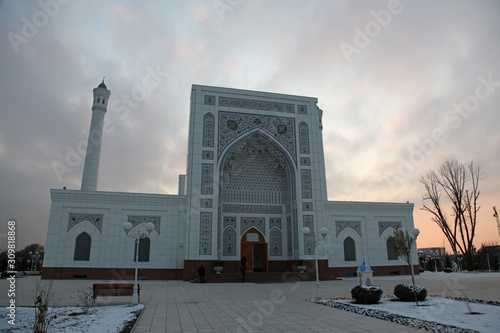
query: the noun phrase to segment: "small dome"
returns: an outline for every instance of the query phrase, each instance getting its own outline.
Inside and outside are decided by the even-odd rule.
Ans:
[[[370,271],[372,270],[371,267],[365,264],[363,264],[359,266],[359,271],[361,272]]]
[[[106,85],[104,83],[104,79],[101,84],[98,85],[98,88],[102,88],[107,89]]]

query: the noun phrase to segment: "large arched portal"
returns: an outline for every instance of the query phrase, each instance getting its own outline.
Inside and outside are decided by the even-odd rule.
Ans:
[[[272,269],[273,261],[291,260],[293,256],[293,222],[294,175],[293,166],[280,148],[264,135],[255,133],[234,145],[225,156],[221,163],[221,178],[219,200],[221,207],[223,255],[226,259],[238,259],[246,252],[242,247],[242,237],[246,237],[245,233],[251,228],[258,230],[263,238],[259,240],[259,244],[265,244],[266,248],[262,251],[258,251],[259,255],[265,254],[264,262],[269,264],[264,266],[262,270]],[[258,259],[251,257],[248,262]],[[226,250],[230,248],[236,250],[232,252]]]

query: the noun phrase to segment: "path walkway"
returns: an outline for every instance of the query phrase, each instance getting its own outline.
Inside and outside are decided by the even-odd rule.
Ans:
[[[307,302],[306,299],[315,296],[315,282],[275,283],[264,284],[246,283],[218,283],[196,284],[180,281],[142,281],[141,303],[147,306],[136,328],[135,332],[297,332],[423,332],[415,329]],[[467,292],[467,297],[500,301],[500,273],[425,273],[417,277],[417,283],[426,287],[430,295],[464,296]],[[78,305],[78,289],[88,289],[93,283],[102,281],[78,280],[55,280],[52,286],[59,306]],[[336,281],[321,281],[322,297],[350,297],[350,291],[357,283],[355,278]],[[18,306],[32,306],[35,284],[40,277],[26,277],[16,279],[16,302]],[[401,282],[410,282],[410,276],[393,276],[389,277],[376,277],[374,283],[383,287],[385,294],[391,294],[395,285]],[[99,298],[99,305],[127,303],[130,299],[126,297]],[[1,293],[0,306],[6,306],[7,280],[0,280]]]

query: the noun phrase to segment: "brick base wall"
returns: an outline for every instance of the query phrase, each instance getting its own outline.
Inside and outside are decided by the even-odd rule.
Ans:
[[[134,280],[134,268],[86,268],[64,267],[44,267],[42,271],[42,279],[66,279],[81,278],[101,280]],[[205,267],[206,275],[214,274],[213,263],[214,260],[184,260],[184,269],[152,269],[140,268],[138,272],[138,276],[145,276],[150,280],[182,280],[186,281],[198,278],[197,269],[202,265]],[[347,267],[328,267],[328,260],[318,260],[319,271],[321,275],[332,277],[341,277],[356,276],[357,266]],[[410,275],[411,273],[408,265],[400,265],[398,266],[371,266],[374,272],[374,276],[401,275]],[[268,264],[268,272],[297,272],[297,264],[295,260],[288,261],[270,261]],[[240,261],[224,261],[223,273],[240,273]],[[305,273],[315,274],[315,260],[306,260],[304,263],[306,267]],[[414,270],[415,274],[419,274],[419,266],[414,264]]]

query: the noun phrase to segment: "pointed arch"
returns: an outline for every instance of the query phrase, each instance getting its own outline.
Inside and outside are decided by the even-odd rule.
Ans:
[[[138,248],[139,252],[138,259],[139,262],[149,262],[150,260],[150,247],[151,243],[149,237],[145,237],[147,238],[140,239]],[[135,246],[134,255],[134,262],[135,262],[137,254],[137,246]]]
[[[86,232],[82,232],[76,237],[75,242],[74,255],[73,260],[76,261],[89,261],[90,259],[90,255],[92,239],[90,235]]]
[[[390,245],[390,240],[394,237],[390,236],[392,237],[387,238],[386,242],[387,256],[388,260],[398,260],[399,258],[394,252],[391,246]]]
[[[344,250],[344,261],[356,261],[356,245],[354,239],[350,237],[348,237],[344,240],[343,244]]]

